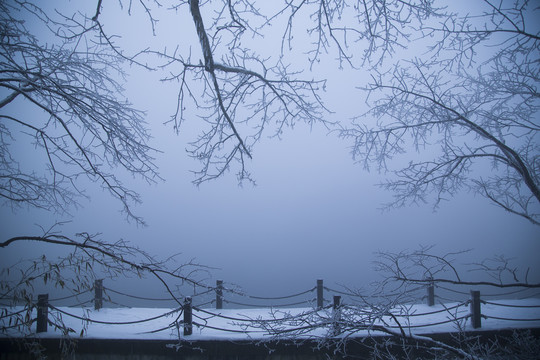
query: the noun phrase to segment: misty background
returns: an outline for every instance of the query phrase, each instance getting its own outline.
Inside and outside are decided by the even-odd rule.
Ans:
[[[338,138],[335,132],[321,125],[297,124],[277,138],[264,138],[253,150],[253,160],[247,163],[256,185],[248,183],[239,184],[233,172],[197,187],[192,182],[199,163],[188,156],[185,149],[201,129],[195,115],[175,134],[170,124],[164,124],[174,111],[178,84],[159,81],[163,74],[149,73],[134,66],[125,65],[129,76],[125,84],[127,96],[136,107],[146,111],[146,119],[152,138],[149,145],[160,151],[155,158],[163,182],[147,184],[128,175],[121,178],[127,185],[141,194],[142,203],[133,210],[147,222],[146,228],[127,221],[119,211],[120,205],[97,185],[84,180],[82,185],[90,199],[81,199],[81,207],[70,209],[72,216],[63,216],[39,210],[15,209],[5,206],[0,207],[1,233],[3,240],[20,235],[34,235],[59,222],[68,221],[57,229],[67,233],[85,232],[101,234],[99,238],[112,242],[121,238],[162,259],[179,252],[179,261],[193,261],[209,268],[201,275],[212,285],[217,279],[236,284],[252,294],[279,295],[304,290],[314,286],[316,279],[324,279],[325,283],[361,289],[380,277],[372,268],[377,251],[415,250],[422,245],[435,245],[435,253],[473,249],[459,258],[463,263],[476,262],[499,254],[514,259],[514,265],[529,269],[529,281],[540,281],[540,229],[526,220],[509,214],[473,193],[464,191],[434,209],[430,203],[383,211],[381,207],[391,200],[392,194],[376,186],[391,174],[380,173],[373,169],[369,172],[352,160],[349,141]],[[169,45],[192,46],[194,54],[200,52],[193,24],[188,13],[162,18],[153,37],[141,13],[134,12],[130,17],[108,8],[102,14],[108,31],[123,35],[117,42],[129,52],[150,43],[157,48]],[[368,74],[362,79],[359,71],[339,70],[322,63],[313,69],[305,68],[306,74],[328,79],[324,103],[334,113],[328,114],[328,122],[345,122],[366,111],[365,93],[356,88],[369,81]],[[13,245],[0,251],[0,262],[5,266],[26,257],[39,256],[45,251],[48,257],[56,256],[54,248],[26,244]],[[147,280],[119,280],[116,288],[147,295],[149,290],[160,292],[158,285]],[[36,156],[31,144],[20,144],[20,153],[28,161],[27,165],[39,167],[42,160]],[[394,160],[396,164],[408,162],[416,154],[412,151]],[[86,11],[96,11],[93,2]]]

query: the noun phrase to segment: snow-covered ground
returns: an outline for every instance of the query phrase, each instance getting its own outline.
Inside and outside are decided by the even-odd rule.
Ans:
[[[184,337],[182,323],[178,331],[174,323],[183,320],[183,314],[174,309],[160,308],[103,308],[101,309],[61,307],[49,310],[49,319],[57,322],[60,315],[65,325],[75,330],[74,336],[79,336],[82,329],[84,338],[131,339],[157,339],[161,340],[178,339],[178,335],[183,338],[194,340],[227,339],[253,339],[270,338],[269,334],[249,320],[257,320],[257,323],[284,329],[304,326],[310,323],[328,321],[332,315],[332,309],[316,311],[309,308],[273,309],[227,309],[219,310],[213,309],[193,310],[193,321],[205,326],[194,326],[192,335]],[[458,306],[459,302],[432,306],[422,305],[412,305],[393,309],[392,313],[397,317],[384,316],[386,325],[395,328],[397,319],[403,327],[410,326],[410,331],[416,334],[457,331],[457,323],[453,319],[467,316],[470,312],[469,305]],[[540,299],[532,298],[523,300],[492,300],[488,303],[482,304],[482,313],[488,318],[482,318],[481,330],[536,327],[540,327]],[[308,331],[310,336],[325,336],[331,328],[331,324]],[[369,317],[369,313],[354,315],[344,308],[342,316],[344,320],[361,317],[365,320]],[[61,337],[61,332],[50,325],[47,332],[38,334],[42,337]],[[470,319],[466,318],[459,321],[464,330],[472,330]],[[0,326],[6,326],[10,320],[4,311],[0,322]],[[290,318],[285,322],[278,322],[273,319]],[[2,309],[11,313],[21,309]],[[358,335],[366,335],[368,330],[361,330]],[[31,330],[35,332],[35,322]],[[2,336],[7,336],[6,332],[2,331]]]

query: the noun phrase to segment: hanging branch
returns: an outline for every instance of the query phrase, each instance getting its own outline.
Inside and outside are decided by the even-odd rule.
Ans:
[[[205,63],[205,69],[211,76],[215,92],[221,112],[227,121],[244,152],[251,158],[251,155],[249,151],[246,147],[243,140],[237,130],[225,107],[215,72],[214,61],[212,52],[208,38],[204,26],[202,17],[200,13],[198,0],[190,0],[190,8],[193,19],[201,46]]]

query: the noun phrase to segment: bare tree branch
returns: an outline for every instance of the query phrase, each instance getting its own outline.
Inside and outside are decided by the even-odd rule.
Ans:
[[[387,276],[385,281],[394,282],[398,284],[418,284],[443,283],[468,286],[486,286],[496,288],[540,288],[540,283],[529,283],[526,275],[519,275],[519,269],[511,266],[509,260],[502,256],[489,259],[477,264],[469,264],[475,266],[464,271],[475,271],[497,280],[495,281],[482,280],[474,281],[465,280],[463,276],[458,273],[458,266],[465,264],[458,264],[455,255],[463,255],[467,251],[437,255],[432,253],[433,247],[424,247],[417,251],[396,253],[384,252],[379,253],[379,259],[376,263],[376,268]]]
[[[69,212],[68,205],[77,203],[76,195],[81,193],[74,184],[80,175],[101,182],[102,186],[121,202],[127,218],[143,224],[143,220],[132,212],[132,204],[140,202],[138,194],[129,189],[111,172],[109,167],[119,167],[149,182],[159,179],[152,155],[156,151],[146,144],[149,136],[144,124],[142,113],[134,108],[121,96],[122,88],[111,76],[111,71],[123,75],[120,58],[105,47],[89,43],[84,47],[80,38],[87,36],[91,38],[92,28],[86,29],[80,22],[64,17],[65,26],[71,33],[78,33],[79,38],[59,37],[59,44],[44,46],[12,15],[20,11],[27,11],[53,26],[61,26],[49,18],[37,7],[25,2],[17,2],[20,8],[15,9],[16,5],[3,4],[0,20],[5,31],[0,46],[0,88],[9,91],[9,95],[0,102],[1,116],[5,125],[0,130],[4,139],[14,136],[33,140],[38,149],[42,149],[49,165],[44,175],[26,174],[20,169],[18,156],[12,153],[11,146],[3,141],[0,166],[3,175],[0,185],[0,195],[10,201],[17,198],[16,203],[52,209],[61,213]],[[34,119],[29,119],[15,113],[14,100],[24,101],[40,115]]]
[[[448,13],[439,26],[419,23],[422,38],[433,36],[438,42],[428,50],[431,60],[402,60],[389,71],[373,73],[371,86],[363,88],[375,99],[368,113],[357,120],[372,116],[380,120],[377,126],[373,127],[358,123],[341,131],[341,137],[353,139],[353,157],[364,162],[366,169],[373,162],[386,171],[394,157],[402,155],[414,147],[422,160],[410,161],[407,167],[394,171],[395,177],[381,185],[395,193],[395,200],[387,206],[403,206],[409,203],[426,202],[433,196],[435,207],[447,196],[451,196],[464,189],[483,195],[494,204],[535,224],[540,224],[540,177],[538,164],[538,142],[540,99],[537,88],[540,77],[540,69],[537,60],[540,49],[538,34],[528,33],[526,23],[538,10],[525,1],[513,3],[501,2],[498,6],[486,1],[488,10],[476,17]],[[489,177],[472,175],[485,160],[490,160],[492,171]],[[489,55],[475,69],[471,68],[481,48]],[[434,154],[430,159],[423,159],[428,152]]]

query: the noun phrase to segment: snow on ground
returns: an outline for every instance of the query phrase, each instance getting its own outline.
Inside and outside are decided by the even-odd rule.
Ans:
[[[183,320],[183,314],[174,309],[160,308],[103,308],[99,310],[83,308],[60,307],[56,309],[49,309],[49,319],[55,321],[60,316],[65,324],[74,330],[77,337],[84,328],[83,337],[88,338],[129,339],[148,339],[171,340],[181,338],[192,340],[229,339],[261,339],[270,338],[268,333],[241,320],[257,320],[266,325],[277,326],[278,322],[273,321],[267,322],[261,321],[279,318],[293,317],[293,321],[282,324],[284,328],[298,326],[305,326],[307,322],[297,321],[306,318],[299,315],[308,313],[311,321],[325,322],[332,318],[332,309],[325,309],[318,311],[308,308],[274,309],[213,309],[193,310],[193,321],[206,326],[194,326],[192,335],[184,337],[182,323],[178,331],[174,323]],[[453,319],[467,316],[470,312],[469,305],[458,306],[459,302],[432,306],[422,305],[410,305],[392,309],[393,313],[402,326],[410,326],[410,331],[416,334],[422,334],[457,331],[458,327]],[[481,330],[536,327],[540,327],[540,299],[533,298],[522,300],[493,300],[482,305],[482,313],[488,318],[482,318]],[[331,324],[308,332],[309,336],[325,336],[331,330]],[[60,337],[62,332],[49,325],[48,332],[39,334],[40,337]],[[364,320],[370,317],[368,313],[352,315],[349,310],[343,309],[343,320],[353,317],[358,320],[360,315]],[[459,321],[464,330],[472,330],[470,319],[466,318]],[[394,330],[399,331],[394,320],[390,316],[385,316],[386,325],[394,326]],[[0,322],[0,327],[7,325],[9,317],[3,313]],[[361,330],[358,335],[367,335],[367,330]],[[8,313],[12,313],[20,309],[7,309]],[[35,322],[32,326],[32,332],[35,332]],[[213,328],[226,329],[230,331],[217,330]],[[0,336],[7,336],[4,330]],[[77,319],[66,314],[76,315]],[[125,324],[106,324],[110,322]],[[514,320],[500,320],[504,318]],[[90,319],[97,322],[83,320]],[[437,324],[429,326],[422,325]]]

